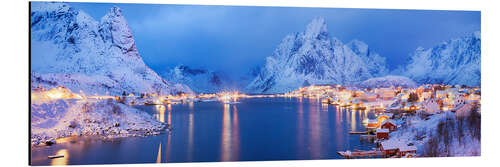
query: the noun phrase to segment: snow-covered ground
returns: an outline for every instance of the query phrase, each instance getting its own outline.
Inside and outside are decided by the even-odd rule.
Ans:
[[[437,114],[430,116],[427,118],[422,118],[418,115],[412,116],[408,116],[403,118],[405,122],[397,131],[391,133],[389,141],[394,141],[392,142],[400,141],[414,144],[417,148],[417,154],[422,157],[463,156],[479,156],[481,152],[480,129],[473,129],[474,125],[468,123],[468,119],[460,119],[456,118],[455,114],[451,112],[444,112],[446,113]],[[479,122],[475,122],[480,124],[480,117]]]
[[[57,99],[59,100],[40,101],[32,100],[31,111],[31,137],[32,145],[36,145],[43,144],[47,142],[53,142],[58,138],[73,136],[92,136],[97,135],[103,137],[114,137],[137,136],[152,135],[159,134],[160,131],[165,131],[168,125],[158,121],[152,116],[144,112],[127,105],[119,103],[112,99],[99,100],[93,99]]]

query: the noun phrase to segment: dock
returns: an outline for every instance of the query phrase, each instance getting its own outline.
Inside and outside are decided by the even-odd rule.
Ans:
[[[369,134],[369,131],[363,131],[359,132],[353,131],[351,132],[349,132],[349,134],[354,135],[364,135]]]
[[[362,151],[359,150],[355,151],[351,151],[347,150],[349,151],[338,151],[337,153],[345,158],[349,158],[364,157],[381,156],[385,156],[385,152],[376,150]]]

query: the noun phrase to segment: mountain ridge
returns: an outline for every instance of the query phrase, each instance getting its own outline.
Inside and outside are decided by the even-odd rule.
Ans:
[[[76,92],[82,90],[86,93],[95,94],[108,94],[119,95],[123,92],[132,93],[150,93],[163,94],[194,93],[187,86],[168,82],[161,77],[144,63],[136,47],[132,32],[118,7],[114,7],[98,22],[81,10],[77,10],[65,3],[53,2],[33,2],[31,10],[31,45],[32,49],[31,56],[33,60],[31,64],[32,70],[32,88],[43,87],[65,86]]]

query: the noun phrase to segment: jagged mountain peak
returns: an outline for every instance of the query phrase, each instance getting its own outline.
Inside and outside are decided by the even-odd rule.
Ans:
[[[305,31],[286,36],[274,51],[272,56],[266,57],[266,63],[261,71],[247,87],[247,91],[258,93],[281,93],[293,90],[301,86],[305,83],[316,84],[350,84],[368,79],[372,76],[367,68],[363,58],[356,54],[346,45],[340,40],[334,37],[330,39],[327,29],[325,20],[322,18],[313,19],[306,27]]]
[[[388,70],[386,66],[386,58],[381,56],[377,53],[372,51],[369,46],[365,42],[355,39],[346,44],[346,46],[347,46],[357,55],[363,60],[368,70],[373,77],[378,77],[385,76],[388,72]]]
[[[111,44],[111,46],[117,47],[123,54],[137,59],[141,59],[134,40],[132,32],[125,18],[122,13],[121,9],[115,6],[116,7],[112,7],[106,15],[102,17],[99,26],[99,32],[102,36],[104,41]]]
[[[31,40],[32,76],[36,76],[32,83],[33,86],[51,87],[56,86],[64,86],[76,92],[82,90],[87,93],[96,94],[103,94],[108,93],[117,95],[123,92],[136,93],[175,94],[180,92],[193,93],[190,89],[182,85],[174,84],[164,80],[143,62],[135,45],[134,38],[128,25],[119,8],[114,7],[98,22],[81,10],[77,11],[66,3],[32,2],[31,21]]]
[[[304,33],[305,34],[305,38],[310,39],[327,39],[329,35],[328,33],[327,26],[325,19],[321,17],[313,19],[309,24],[308,24]]]

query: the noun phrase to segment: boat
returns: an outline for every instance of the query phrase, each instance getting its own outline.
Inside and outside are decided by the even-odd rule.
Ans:
[[[53,156],[48,156],[49,159],[52,159],[64,157],[64,155],[51,155]]]

